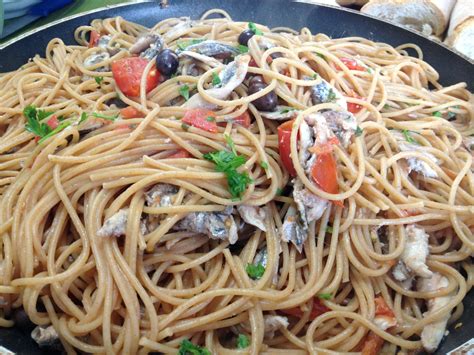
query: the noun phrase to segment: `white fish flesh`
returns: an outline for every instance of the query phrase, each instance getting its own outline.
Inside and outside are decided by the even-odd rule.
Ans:
[[[238,238],[238,229],[232,214],[233,208],[230,207],[221,212],[195,212],[189,214],[175,225],[174,230],[182,230],[192,232],[205,234],[212,239],[229,240],[230,244],[234,244]]]
[[[335,103],[340,106],[345,110],[347,110],[347,102],[343,95],[337,89],[324,79],[320,77],[321,82],[311,87],[311,98],[314,105],[325,103]]]
[[[213,57],[221,59],[227,58],[232,56],[236,56],[240,53],[238,49],[230,45],[220,42],[212,40],[206,40],[201,42],[189,45],[185,47],[185,51],[196,52],[206,56]]]
[[[48,326],[39,326],[35,327],[31,333],[31,338],[41,347],[48,347],[58,345],[59,338],[58,334],[52,325]]]
[[[275,111],[271,112],[259,111],[260,115],[264,118],[272,120],[287,120],[291,119],[297,115],[299,111],[299,110],[296,109],[289,106],[277,105]]]
[[[326,120],[327,124],[332,131],[340,141],[343,147],[347,147],[349,143],[351,138],[357,130],[357,121],[354,115],[347,111],[342,111],[328,110],[321,113],[321,114]]]
[[[99,237],[112,237],[110,236],[119,237],[125,234],[127,225],[128,215],[128,208],[126,209],[122,209],[117,212],[105,221],[102,227],[96,232]]]
[[[296,208],[292,206],[290,206],[285,216],[283,224],[281,228],[281,237],[282,241],[287,242],[292,242],[300,253],[301,253],[304,243],[307,237],[307,228],[302,222]]]
[[[266,230],[265,220],[266,216],[265,209],[255,206],[244,205],[240,205],[236,208],[242,218],[246,223],[254,226],[265,232]]]
[[[180,52],[178,56],[180,57],[187,56],[204,63],[214,68],[219,66],[223,64],[222,63],[216,59],[199,53],[185,50],[181,52]]]
[[[218,74],[221,81],[221,86],[206,90],[206,93],[210,96],[216,99],[223,100],[227,98],[233,91],[236,88],[242,83],[246,76],[250,59],[250,55],[243,55],[237,57],[234,61],[225,66],[225,68]],[[191,109],[192,108],[204,108],[212,110],[216,108],[216,105],[206,101],[204,99],[198,92],[190,98],[182,107]]]
[[[421,341],[426,351],[431,352],[435,352],[445,333],[447,323],[451,313],[449,312],[439,320],[424,326],[421,335]],[[449,282],[447,278],[436,272],[434,272],[431,278],[419,278],[417,284],[418,291],[425,292],[438,291],[448,286]],[[427,300],[428,311],[423,314],[424,316],[428,316],[449,303],[453,296],[451,295],[445,295],[447,296],[435,297]]]
[[[145,194],[145,201],[148,206],[159,207],[164,207],[172,205],[171,199],[178,191],[177,187],[173,185],[169,184],[164,184],[160,183],[155,185],[149,190]]]
[[[143,34],[138,37],[134,44],[130,47],[129,52],[132,54],[140,54],[140,56],[150,59],[154,57],[164,46],[164,42],[161,36],[155,33],[150,32],[150,33]],[[149,54],[145,55],[145,53],[147,50]]]
[[[319,219],[322,215],[329,205],[328,201],[317,196],[305,188],[303,184],[299,178],[295,178],[294,186],[293,195],[294,200],[297,206],[298,211],[303,222],[306,227],[310,223]]]
[[[105,61],[109,59],[110,58],[110,54],[104,51],[96,53],[94,53],[89,56],[85,59],[83,63],[86,68],[96,65]],[[108,65],[104,65],[97,68],[93,69],[94,71],[99,72],[104,72],[109,71],[109,67]]]
[[[269,339],[275,338],[274,337],[275,333],[278,329],[283,328],[287,328],[289,324],[287,317],[282,316],[268,315],[264,315],[264,338]]]

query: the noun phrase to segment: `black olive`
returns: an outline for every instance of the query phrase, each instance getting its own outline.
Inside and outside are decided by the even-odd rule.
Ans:
[[[258,75],[257,76],[253,76],[249,81],[249,86],[252,86],[256,84],[265,84],[262,77]]]
[[[248,45],[248,41],[256,34],[251,30],[249,29],[240,33],[238,40],[239,44],[247,46]]]
[[[278,102],[278,98],[274,91],[272,91],[267,94],[253,101],[253,103],[258,110],[263,111],[274,111],[276,108]],[[266,85],[262,83],[256,83],[251,85],[248,90],[248,94],[251,95],[255,93],[264,89]]]
[[[108,106],[114,105],[118,108],[124,108],[128,106],[129,105],[125,103],[117,97],[115,97],[103,102]]]
[[[156,58],[156,67],[160,73],[166,76],[170,76],[176,72],[179,64],[179,60],[177,54],[173,51],[169,49],[165,49],[159,53]]]
[[[26,333],[29,333],[37,326],[32,322],[31,321],[23,308],[18,308],[13,311],[12,319],[14,322],[16,327],[17,327],[22,331]]]

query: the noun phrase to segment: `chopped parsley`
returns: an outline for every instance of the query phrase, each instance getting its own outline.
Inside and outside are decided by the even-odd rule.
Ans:
[[[244,45],[240,45],[240,43],[237,47],[238,50],[240,54],[248,53],[249,50],[247,46]]]
[[[38,109],[33,105],[29,105],[22,111],[27,120],[25,127],[25,129],[40,138],[38,142],[40,144],[50,137],[58,133],[64,129],[72,123],[69,122],[64,122],[60,123],[57,127],[53,129],[47,123],[41,122],[45,119],[53,114],[54,112]]]
[[[292,108],[285,108],[281,110],[280,113],[281,114],[285,114],[291,112],[289,111],[293,111],[296,109]]]
[[[181,126],[183,130],[188,131],[188,130],[190,127],[188,124],[184,123],[182,123]]]
[[[358,137],[362,135],[363,131],[358,125],[355,131],[355,135]]]
[[[181,50],[186,50],[186,48],[192,45],[198,44],[204,41],[204,39],[193,39],[189,40],[177,41],[177,47]]]
[[[214,117],[210,116],[209,115],[206,119],[206,121],[211,122],[215,122],[216,121]]]
[[[186,339],[180,343],[180,347],[178,353],[178,355],[211,355],[211,352],[207,349],[194,344],[190,341]]]
[[[119,114],[117,114],[114,116],[109,116],[93,112],[95,113],[91,113],[92,116],[97,118],[106,119],[104,120],[114,121],[118,118]],[[82,115],[81,118],[82,120]]]
[[[261,163],[260,161],[260,166],[265,170],[269,169],[268,168],[268,164],[266,162],[262,161]]]
[[[104,79],[104,78],[105,77],[99,76],[94,78],[96,83],[99,85],[101,84]]]
[[[368,67],[367,70],[367,72],[371,74],[373,71],[372,69]]]
[[[250,342],[248,338],[245,334],[239,334],[237,340],[237,348],[239,349],[243,349],[247,348],[250,344]]]
[[[404,136],[406,141],[413,144],[418,144],[418,142],[411,136],[411,132],[408,130],[405,129],[401,131]]]
[[[252,181],[246,172],[241,173],[237,171],[237,168],[245,164],[245,157],[236,153],[235,148],[229,136],[229,141],[226,137],[227,142],[230,146],[232,150],[231,152],[225,150],[207,153],[203,157],[207,160],[212,161],[216,166],[216,171],[223,172],[226,176],[230,194],[235,199],[240,199],[247,187]]]
[[[326,60],[326,59],[325,55],[324,55],[320,53],[316,53],[317,56],[325,60]]]
[[[180,87],[178,91],[179,93],[186,101],[189,100],[189,93],[190,89],[188,85],[185,84],[181,86]]]
[[[224,137],[228,146],[230,147],[233,154],[237,155],[236,148],[235,149],[235,144],[232,139],[229,135],[224,135]]]
[[[256,35],[263,35],[263,32],[256,27],[255,23],[251,22],[248,23],[248,28]]]
[[[261,264],[260,263],[256,265],[254,264],[247,264],[246,269],[246,271],[250,278],[251,278],[254,280],[260,279],[263,275],[265,271],[265,267]]]
[[[278,188],[276,192],[277,197],[278,196],[281,196],[284,192],[285,191],[281,188]]]
[[[440,111],[436,111],[431,114],[435,117],[441,118],[442,117],[442,113]]]
[[[84,112],[83,111],[80,117],[80,119],[78,123],[79,124],[80,124],[85,121],[86,121],[88,117],[86,113]]]
[[[214,72],[212,72],[212,85],[215,86],[215,87],[220,85],[221,84],[221,80],[218,75]]]
[[[333,227],[331,226],[327,226],[326,228],[326,232],[329,233],[333,233]]]
[[[337,97],[336,98],[336,94],[332,88],[330,88],[328,93],[326,102],[332,102],[336,101]]]
[[[385,109],[389,109],[393,107],[388,104],[385,104],[383,107]]]
[[[316,73],[315,72],[312,76],[312,79],[317,79],[318,78],[318,74]]]
[[[332,298],[332,295],[328,293],[321,293],[323,294],[318,294],[318,297],[321,299],[328,300]]]

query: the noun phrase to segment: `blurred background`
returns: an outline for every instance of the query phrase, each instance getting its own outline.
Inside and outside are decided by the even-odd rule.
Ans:
[[[350,8],[405,27],[418,32],[436,41],[441,41],[474,60],[474,0],[295,0],[302,2]],[[110,5],[145,1],[149,2],[153,0],[140,0],[136,1],[124,0],[0,0],[0,45],[27,31],[66,17]],[[158,4],[171,2],[180,0],[154,0]],[[216,0],[216,4],[220,1],[235,1],[233,0]]]

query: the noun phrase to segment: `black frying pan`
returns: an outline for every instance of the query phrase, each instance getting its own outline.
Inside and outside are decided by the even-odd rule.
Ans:
[[[474,65],[465,58],[458,55],[446,47],[425,38],[415,33],[351,10],[301,3],[295,3],[288,0],[247,0],[229,1],[207,0],[170,0],[167,7],[160,7],[157,2],[149,3],[131,4],[109,8],[69,19],[65,19],[61,22],[39,30],[34,33],[25,35],[21,38],[0,48],[0,72],[14,70],[38,53],[43,55],[47,44],[53,37],[59,37],[67,44],[74,44],[73,32],[78,26],[88,24],[94,19],[118,16],[150,27],[159,21],[169,17],[190,16],[196,19],[207,10],[216,7],[227,10],[235,20],[259,22],[270,27],[285,26],[297,29],[308,26],[313,33],[322,32],[334,38],[352,36],[361,36],[372,40],[389,43],[394,46],[409,42],[419,45],[423,51],[425,60],[439,72],[443,86],[463,81],[467,81],[471,91],[474,90]],[[450,333],[441,344],[436,354],[445,354],[474,336],[474,320],[468,318],[470,311],[474,306],[474,292],[464,300],[465,311],[461,321],[464,325],[456,330],[450,328]],[[40,351],[29,335],[17,329],[0,329],[0,344],[18,354],[54,354],[49,350]]]

